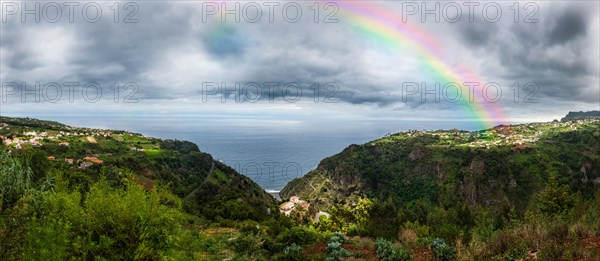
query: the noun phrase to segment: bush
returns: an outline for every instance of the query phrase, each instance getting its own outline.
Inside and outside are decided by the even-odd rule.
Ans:
[[[524,260],[527,256],[527,245],[523,243],[521,243],[518,247],[509,249],[505,254],[504,252],[504,259],[507,260]]]
[[[263,251],[262,247],[265,241],[262,239],[260,234],[249,234],[247,235],[242,235],[237,238],[232,242],[233,248],[239,255],[248,259],[255,259],[260,256],[262,251]]]
[[[300,245],[307,245],[315,242],[320,239],[320,234],[313,228],[309,228],[300,226],[296,226],[281,233],[276,237],[276,241],[285,245],[297,244]]]
[[[334,232],[332,236],[330,238],[330,242],[335,242],[344,243],[345,241],[345,237],[343,233],[339,232]]]
[[[239,229],[240,233],[247,234],[255,234],[260,232],[261,230],[260,225],[256,222],[251,220],[247,220],[241,225]]]
[[[326,260],[329,261],[335,261],[342,260],[343,257],[347,257],[352,256],[352,253],[348,251],[342,247],[342,243],[334,241],[330,241],[327,246],[326,251]]]
[[[306,259],[303,252],[303,248],[300,246],[296,244],[292,244],[284,248],[283,253],[278,254],[273,257],[273,260],[278,261],[278,260],[285,261],[302,261]]]
[[[411,256],[409,252],[402,248],[396,248],[391,242],[387,240],[382,238],[377,238],[375,245],[376,249],[376,253],[379,258],[384,261],[400,261],[411,260]]]
[[[326,249],[326,260],[329,261],[334,261],[343,260],[344,257],[347,257],[352,256],[352,253],[342,247],[342,245],[345,240],[345,238],[343,234],[339,232],[335,232],[330,238],[329,242]]]
[[[376,253],[379,258],[385,261],[386,260],[390,257],[394,249],[394,247],[391,242],[387,240],[382,238],[378,238],[375,243]]]
[[[34,218],[30,221],[30,230],[27,236],[28,245],[23,254],[23,260],[67,260],[67,249],[69,244],[68,235],[68,224],[64,222],[52,220],[53,221],[40,222]]]
[[[433,240],[432,239],[431,247],[433,251],[435,260],[455,260],[456,258],[456,252],[454,247],[446,243],[443,239],[437,238]]]
[[[140,186],[129,181],[125,189],[118,189],[112,188],[102,179],[92,186],[88,193],[82,194],[78,191],[58,191],[41,193],[41,208],[38,212],[39,218],[31,221],[29,227],[27,235],[28,246],[24,254],[25,259],[43,254],[54,257],[66,256],[78,259],[92,256],[111,260],[118,259],[159,259],[170,249],[174,246],[174,240],[180,232],[179,222],[181,215],[178,209],[169,208],[160,203],[160,197],[156,191],[147,192]],[[27,207],[36,203],[31,200],[22,206]]]

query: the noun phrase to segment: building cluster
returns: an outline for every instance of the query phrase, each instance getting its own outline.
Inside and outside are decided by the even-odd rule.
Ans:
[[[298,206],[300,206],[306,211],[310,205],[307,201],[303,200],[302,200],[297,196],[292,196],[291,198],[290,196],[290,201],[282,203],[280,206],[280,212],[285,214],[286,215],[290,215],[291,212]]]
[[[108,131],[102,131],[94,132],[92,131],[82,132],[72,127],[67,127],[74,132],[64,131],[60,131],[50,134],[47,132],[39,132],[26,130],[19,134],[7,137],[0,135],[0,141],[7,146],[12,146],[18,150],[22,149],[27,144],[28,144],[34,147],[41,147],[42,145],[41,141],[45,139],[56,140],[66,137],[72,137],[87,136],[87,140],[92,143],[95,143],[93,136],[99,136],[106,137],[112,135],[112,132]],[[86,169],[95,164],[101,164],[105,161],[98,159],[96,155],[90,155],[92,156],[87,156],[82,159],[75,160],[72,158],[63,158],[67,164],[73,164],[82,169]],[[0,129],[9,129],[9,124],[0,121]],[[62,147],[69,147],[70,143],[66,141],[62,141],[57,144]],[[47,160],[56,160],[56,156],[48,156]]]
[[[535,123],[515,125],[500,125],[490,129],[479,131],[441,130],[433,131],[421,130],[423,131],[413,130],[406,132],[394,134],[388,134],[384,140],[388,139],[399,139],[427,135],[436,136],[439,140],[438,146],[449,145],[467,146],[477,148],[490,148],[496,146],[513,146],[517,148],[523,148],[540,139],[543,135],[547,133],[567,131],[576,131],[581,125],[586,125],[600,121],[598,118],[561,122],[557,121],[545,123]]]
[[[78,168],[82,169],[86,169],[94,165],[95,164],[100,164],[104,163],[104,161],[100,159],[98,159],[96,155],[91,155],[93,156],[87,156],[82,159],[75,160],[72,158],[68,157],[64,158],[64,161],[68,164],[72,165],[74,164],[78,166]],[[50,160],[56,160],[56,156],[48,156],[47,158]]]
[[[15,149],[22,149],[24,145],[29,144],[34,147],[38,147],[42,146],[40,141],[45,139],[58,140],[67,137],[83,137],[87,136],[88,141],[95,143],[94,136],[108,137],[112,135],[112,132],[108,131],[99,131],[95,132],[90,129],[84,129],[85,131],[71,127],[66,128],[74,132],[66,131],[61,131],[51,134],[47,132],[24,131],[20,134],[7,137],[0,135],[0,141],[7,146],[14,146]],[[0,121],[0,130],[5,129],[10,130],[9,124]],[[59,146],[70,146],[69,142],[60,142]]]
[[[34,147],[39,147],[43,145],[39,141],[49,136],[47,132],[38,133],[34,131],[24,132],[22,136],[16,137],[11,138],[0,135],[0,139],[4,144],[9,146],[13,146],[17,149],[21,149],[25,144],[29,144]],[[6,123],[0,124],[0,125],[1,126],[8,126]]]

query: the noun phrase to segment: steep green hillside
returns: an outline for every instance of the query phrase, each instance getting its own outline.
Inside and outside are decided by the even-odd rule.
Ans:
[[[227,166],[213,160],[212,155],[200,151],[197,145],[187,141],[157,139],[130,132],[73,127],[54,122],[27,118],[18,118],[0,117],[0,145],[11,149],[18,157],[31,159],[35,180],[43,179],[48,170],[56,169],[70,173],[69,177],[73,184],[88,186],[103,176],[116,181],[123,179],[125,170],[134,174],[136,182],[151,190],[156,185],[166,185],[172,193],[180,197],[186,197],[185,207],[191,212],[211,218],[219,216],[223,218],[252,218],[259,219],[267,215],[274,205],[275,199],[249,179]],[[218,183],[209,182],[215,171],[222,174]]]
[[[322,160],[317,168],[301,178],[291,181],[280,193],[283,199],[297,196],[312,203],[307,212],[327,211],[331,217],[319,221],[318,227],[323,230],[340,231],[353,235],[385,238],[398,241],[418,254],[425,241],[440,260],[452,260],[456,258],[463,260],[510,260],[527,258],[549,260],[575,259],[585,260],[600,253],[600,248],[595,246],[600,239],[600,125],[600,119],[580,119],[570,121],[501,126],[486,130],[473,132],[453,130],[447,131],[413,131],[394,134],[362,145],[351,145],[338,154]],[[445,242],[451,242],[455,250],[448,246]],[[437,254],[436,245],[442,248]]]
[[[281,193],[284,198],[297,195],[314,202],[324,209],[333,204],[353,204],[360,197],[371,197],[383,200],[390,198],[400,206],[418,200],[425,200],[432,203],[451,206],[464,202],[471,206],[501,206],[506,200],[522,212],[533,194],[543,189],[550,177],[555,176],[559,182],[570,185],[573,192],[580,192],[584,198],[589,198],[600,186],[600,120],[580,120],[564,123],[543,123],[507,126],[501,126],[480,132],[450,131],[418,131],[399,133],[362,145],[352,145],[337,155],[324,159],[315,170],[303,177],[290,182]]]

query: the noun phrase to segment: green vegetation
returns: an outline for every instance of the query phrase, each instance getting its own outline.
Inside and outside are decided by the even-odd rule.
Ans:
[[[326,261],[337,261],[342,260],[350,256],[352,256],[352,253],[342,247],[342,245],[345,241],[344,235],[339,232],[335,232],[331,237],[327,245],[326,252]]]
[[[600,119],[580,119],[571,121],[502,126],[477,132],[455,131],[413,131],[395,134],[361,145],[352,145],[337,155],[324,159],[314,171],[289,183],[280,195],[285,198],[295,194],[312,203],[311,207],[332,215],[317,226],[324,231],[342,231],[350,235],[375,238],[379,237],[399,242],[413,253],[426,249],[437,260],[519,258],[533,255],[550,260],[588,258],[600,252],[594,245],[600,238],[597,219],[592,217],[600,211],[598,202],[600,182]],[[365,198],[372,202],[362,213],[362,221],[357,221],[358,207],[364,206]]]
[[[29,191],[32,181],[31,181],[33,174],[30,168],[27,168],[18,160],[5,154],[0,154],[0,210],[11,207],[15,202]]]
[[[377,256],[383,261],[406,261],[411,260],[411,256],[408,251],[400,247],[395,247],[391,242],[387,240],[382,238],[378,238],[375,244]]]
[[[457,131],[430,131],[397,133],[363,145],[351,145],[339,154],[323,160],[317,169],[288,185],[281,194],[284,199],[296,195],[309,204],[295,207],[289,217],[279,213],[275,200],[251,180],[199,150],[192,142],[156,139],[129,132],[77,128],[46,121],[0,117],[0,200],[0,260],[131,259],[159,260],[386,260],[594,260],[600,253],[600,121],[591,119],[506,126],[475,132]],[[312,220],[318,212],[326,212],[317,223]]]
[[[433,251],[435,260],[455,260],[456,258],[455,250],[453,246],[447,244],[443,239],[437,238],[431,241],[431,247]]]

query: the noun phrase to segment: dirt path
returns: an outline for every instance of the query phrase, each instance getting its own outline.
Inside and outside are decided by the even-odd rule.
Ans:
[[[187,195],[184,197],[184,201],[186,201],[198,191],[201,187],[203,185],[207,182],[209,177],[212,173],[215,166],[215,165],[214,161],[211,162],[212,164],[208,174],[207,175],[204,181],[197,187]]]

